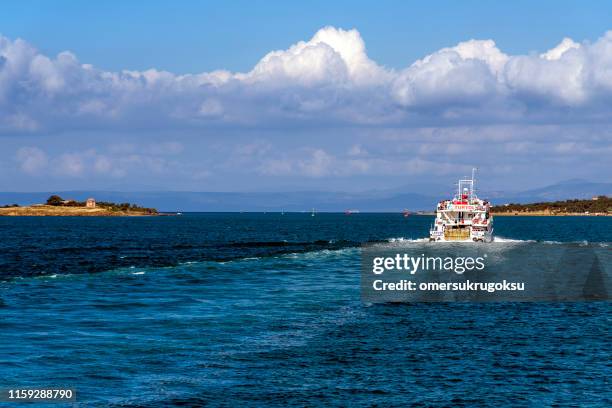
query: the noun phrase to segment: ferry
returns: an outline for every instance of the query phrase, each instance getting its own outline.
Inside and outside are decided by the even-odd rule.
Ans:
[[[435,221],[430,230],[430,241],[446,241],[493,242],[493,218],[490,212],[490,203],[486,200],[479,199],[476,194],[475,189],[475,173],[476,169],[473,169],[471,179],[463,179],[458,181],[458,186],[456,194],[452,200],[445,200],[441,201],[437,204]]]

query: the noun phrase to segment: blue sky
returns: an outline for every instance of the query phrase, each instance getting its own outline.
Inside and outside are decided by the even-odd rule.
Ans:
[[[213,191],[348,190],[393,188],[413,182],[447,183],[474,165],[482,168],[490,188],[515,189],[534,187],[576,177],[597,181],[609,180],[612,170],[606,159],[612,152],[610,107],[612,99],[612,34],[607,35],[612,6],[609,2],[525,2],[320,2],[131,2],[22,1],[3,3],[0,18],[0,184],[3,191],[30,191],[56,189],[179,190]]]

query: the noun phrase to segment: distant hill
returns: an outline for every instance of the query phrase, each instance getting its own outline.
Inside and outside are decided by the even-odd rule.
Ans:
[[[93,197],[100,201],[136,203],[141,206],[156,208],[161,211],[226,211],[230,212],[245,211],[310,211],[313,207],[318,211],[343,211],[348,208],[374,212],[399,212],[406,208],[414,211],[434,209],[437,202],[448,197],[451,190],[445,186],[432,185],[427,188],[415,185],[391,190],[371,191],[359,193],[310,191],[294,192],[125,192],[103,191],[73,191],[16,193],[8,192],[0,193],[0,205],[11,204],[29,205],[43,202],[52,194],[58,194],[67,199],[84,200],[89,197]],[[594,183],[581,180],[571,180],[536,189],[519,192],[494,192],[480,191],[479,196],[491,200],[494,204],[517,203],[527,203],[586,198],[601,195],[612,196],[612,183]]]

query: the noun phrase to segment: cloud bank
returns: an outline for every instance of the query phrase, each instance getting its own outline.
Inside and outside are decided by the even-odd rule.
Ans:
[[[598,120],[609,122],[612,97],[612,30],[592,43],[579,43],[565,37],[556,47],[540,54],[509,55],[500,50],[492,40],[470,40],[435,52],[402,69],[387,69],[368,57],[365,44],[358,31],[326,27],[318,31],[311,39],[265,55],[249,72],[235,73],[222,70],[182,76],[159,70],[108,72],[79,61],[75,55],[67,51],[52,57],[42,54],[32,45],[21,39],[13,40],[0,36],[0,132],[39,132],[70,129],[189,127],[272,127],[300,123],[310,126],[322,125],[421,126],[428,124],[477,124]]]

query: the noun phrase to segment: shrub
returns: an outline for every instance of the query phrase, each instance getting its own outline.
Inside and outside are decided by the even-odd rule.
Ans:
[[[47,205],[56,206],[61,206],[63,201],[63,200],[60,196],[56,195],[53,195],[49,197],[46,202]]]

